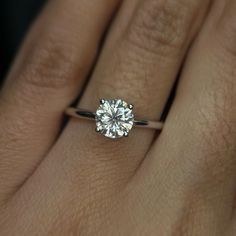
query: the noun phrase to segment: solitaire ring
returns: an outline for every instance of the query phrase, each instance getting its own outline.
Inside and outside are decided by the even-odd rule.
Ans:
[[[70,116],[82,119],[95,120],[96,124],[96,132],[103,134],[106,137],[113,139],[124,137],[128,137],[129,133],[133,127],[149,128],[159,130],[163,129],[163,123],[161,122],[135,119],[134,112],[134,106],[120,99],[102,99],[98,108],[95,113],[84,109],[70,107],[66,109],[65,113]]]

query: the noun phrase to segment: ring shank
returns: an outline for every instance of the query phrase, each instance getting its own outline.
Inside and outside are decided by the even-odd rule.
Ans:
[[[67,115],[78,119],[95,120],[96,115],[95,113],[84,109],[76,108],[74,108],[70,107],[66,109],[65,114]],[[136,127],[153,129],[160,130],[163,128],[163,122],[154,121],[142,120],[134,120],[134,126]]]

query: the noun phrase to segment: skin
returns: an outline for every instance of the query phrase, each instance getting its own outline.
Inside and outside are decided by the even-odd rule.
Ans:
[[[0,93],[0,236],[82,235],[187,236],[230,236],[236,234],[235,204],[236,194],[236,21],[236,0],[127,0],[122,2],[118,0],[95,0],[91,1],[79,0],[51,0],[37,19],[26,39]],[[110,140],[94,132],[95,126],[93,122],[71,120],[63,127],[63,111],[79,96],[78,106],[96,110],[100,98],[121,98],[135,105],[134,112],[138,116],[156,120],[160,118],[173,86],[180,74],[175,98],[168,114],[163,131],[157,134],[154,130],[133,129],[129,137],[117,140]]]

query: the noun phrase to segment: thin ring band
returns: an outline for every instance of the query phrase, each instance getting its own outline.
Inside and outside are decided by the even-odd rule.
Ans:
[[[83,109],[70,107],[66,109],[65,113],[69,116],[76,118],[90,120],[95,120],[96,114],[97,113],[93,112]],[[141,120],[134,120],[134,126],[136,127],[153,129],[160,130],[163,128],[164,123],[162,122],[155,121]]]

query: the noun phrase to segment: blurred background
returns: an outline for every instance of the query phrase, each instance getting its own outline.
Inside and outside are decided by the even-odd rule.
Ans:
[[[0,0],[0,83],[2,83],[12,62],[27,31],[30,25],[44,4],[48,0]]]

